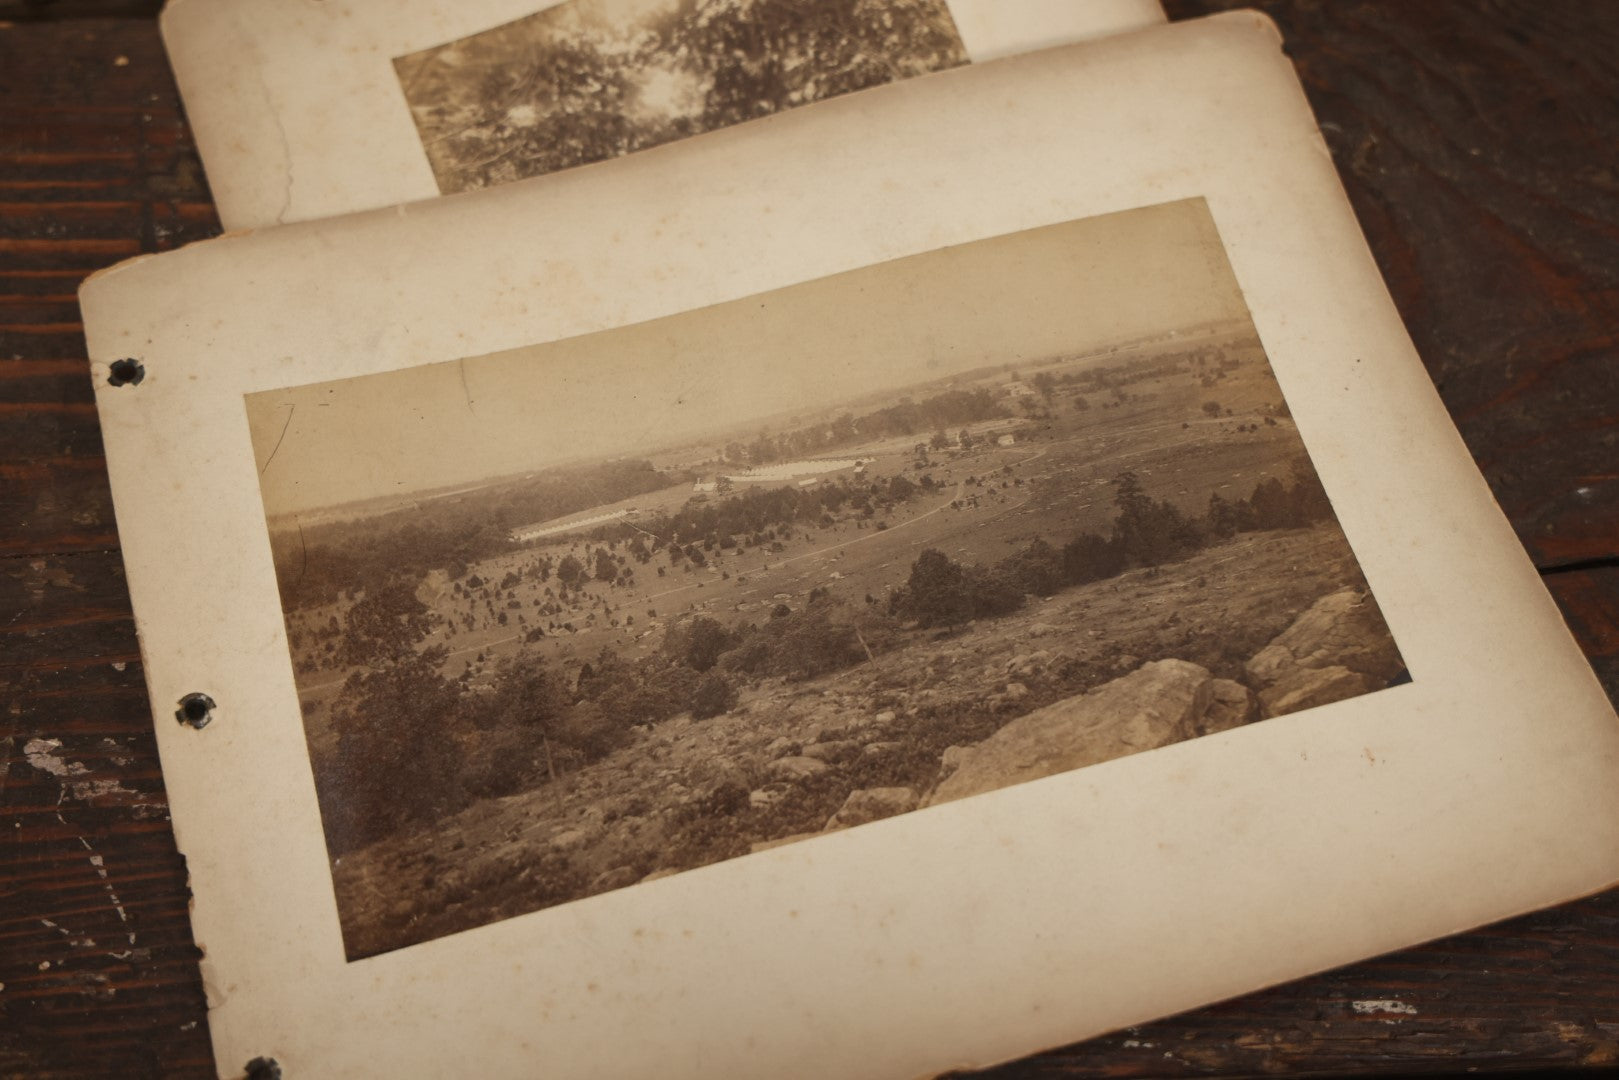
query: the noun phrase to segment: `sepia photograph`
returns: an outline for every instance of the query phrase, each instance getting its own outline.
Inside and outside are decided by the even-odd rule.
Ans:
[[[491,186],[615,157],[838,95],[965,64],[969,60],[946,0],[570,0],[515,21],[443,45],[395,58],[394,67],[440,191],[445,194]]]
[[[911,256],[699,310],[529,348],[248,395],[246,409],[347,954],[350,961],[530,912],[1365,694],[1410,678],[1291,416],[1203,200],[1192,199],[1063,223]]]

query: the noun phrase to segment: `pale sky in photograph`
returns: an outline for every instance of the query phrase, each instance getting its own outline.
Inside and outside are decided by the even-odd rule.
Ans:
[[[1092,352],[1118,342],[1247,316],[1204,202],[1190,200],[1037,229],[932,252],[650,322],[498,354],[248,396],[247,410],[267,514],[273,516],[372,498],[440,489],[582,460],[650,454],[794,410],[809,414],[888,389],[895,391],[980,367]]]

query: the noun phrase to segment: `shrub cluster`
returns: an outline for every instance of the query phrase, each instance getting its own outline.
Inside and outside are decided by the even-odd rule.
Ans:
[[[737,645],[720,658],[722,669],[752,676],[777,676],[796,681],[805,680],[858,664],[868,658],[868,649],[880,649],[889,639],[892,629],[880,625],[881,620],[868,612],[856,612],[847,605],[818,590],[803,607],[795,611],[782,604],[762,626],[746,623],[737,628]]]
[[[972,619],[1010,613],[1023,605],[1023,592],[1011,575],[1000,567],[962,566],[936,549],[927,549],[914,561],[907,583],[890,593],[889,611],[902,618],[913,620],[921,627],[954,626]]]
[[[889,593],[889,612],[923,627],[953,627],[969,620],[1006,614],[1021,607],[1029,595],[1048,596],[1060,589],[1112,577],[1132,567],[1150,567],[1176,561],[1239,532],[1302,527],[1331,516],[1331,508],[1319,480],[1305,462],[1295,464],[1289,485],[1274,477],[1259,482],[1248,497],[1231,502],[1214,493],[1203,517],[1191,517],[1169,501],[1150,498],[1135,473],[1125,472],[1114,480],[1116,514],[1108,537],[1090,531],[1075,536],[1060,549],[1039,538],[992,566],[960,565],[937,549],[924,550],[913,564],[907,582]]]

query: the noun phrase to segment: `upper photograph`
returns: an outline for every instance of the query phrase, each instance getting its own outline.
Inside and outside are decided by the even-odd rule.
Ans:
[[[395,59],[395,69],[442,194],[482,188],[612,158],[834,96],[965,64],[970,59],[945,0],[573,0],[492,29]]]
[[[250,395],[247,411],[346,947],[351,959],[725,860],[1373,692],[1405,679],[1403,661],[1297,431],[1203,201],[1190,199],[936,250],[697,311],[510,352]]]
[[[1158,0],[562,0],[172,0],[162,13],[163,36],[221,222],[227,230],[291,223],[489,188],[607,159],[839,96],[1021,54],[1160,28],[1167,22]]]

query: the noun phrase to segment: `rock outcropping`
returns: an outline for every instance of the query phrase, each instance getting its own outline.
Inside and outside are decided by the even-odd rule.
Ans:
[[[829,818],[824,831],[833,831],[865,824],[888,817],[909,812],[917,808],[918,798],[915,791],[907,787],[885,787],[858,790],[851,792],[839,810]]]
[[[1245,664],[1245,676],[1258,695],[1261,717],[1269,718],[1349,698],[1384,687],[1404,666],[1376,604],[1363,592],[1351,587],[1323,596]]]
[[[1252,714],[1246,688],[1214,678],[1206,668],[1185,661],[1170,659],[1151,662],[1090,692],[1049,705],[1010,722],[976,746],[946,750],[943,761],[950,770],[925,803],[935,805],[1238,726]]]

